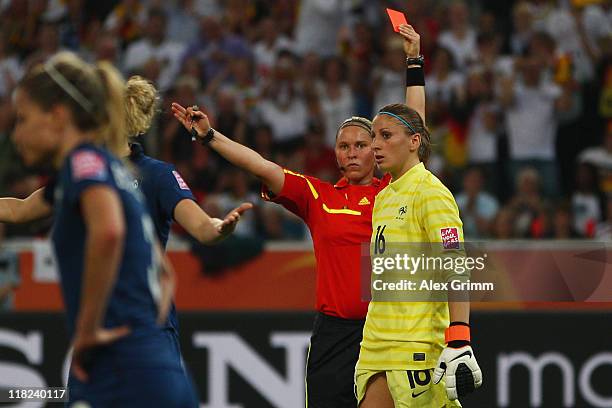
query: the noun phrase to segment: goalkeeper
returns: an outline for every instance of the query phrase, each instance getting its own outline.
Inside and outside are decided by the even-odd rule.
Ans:
[[[481,385],[482,374],[470,345],[469,302],[452,300],[408,302],[378,300],[374,289],[367,315],[356,373],[356,393],[361,408],[425,407],[429,408],[460,407],[458,399]],[[455,256],[460,252],[463,239],[462,225],[456,203],[450,191],[424,166],[430,153],[430,137],[425,125],[425,99],[423,59],[420,55],[420,37],[411,26],[402,25],[399,32],[404,38],[404,49],[407,55],[407,105],[397,104],[384,106],[373,120],[373,148],[376,161],[381,170],[391,174],[392,182],[377,195],[372,216],[371,257],[385,256],[392,257],[393,249],[403,243],[420,243],[432,247],[437,254]]]

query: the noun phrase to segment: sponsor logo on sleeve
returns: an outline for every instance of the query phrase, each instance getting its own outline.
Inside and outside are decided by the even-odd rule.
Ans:
[[[459,240],[459,235],[457,227],[449,227],[440,229],[440,233],[444,249],[460,249]]]
[[[97,153],[92,151],[80,151],[73,155],[71,162],[72,173],[74,181],[87,180],[104,180],[107,176],[107,168],[105,159]]]
[[[187,184],[183,179],[181,175],[176,171],[174,171],[172,172],[181,190],[190,190],[189,186]]]

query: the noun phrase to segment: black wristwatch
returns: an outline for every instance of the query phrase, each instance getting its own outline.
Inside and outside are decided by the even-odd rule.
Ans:
[[[211,126],[204,137],[200,139],[200,143],[203,145],[207,145],[214,139],[215,131]]]
[[[423,67],[425,63],[425,59],[423,55],[419,55],[418,57],[407,57],[406,60],[406,66],[419,65],[417,66]]]

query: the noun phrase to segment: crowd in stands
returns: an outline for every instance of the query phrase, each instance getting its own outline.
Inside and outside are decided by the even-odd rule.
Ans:
[[[0,195],[24,197],[46,182],[36,172],[22,167],[9,139],[15,117],[11,105],[11,89],[27,69],[61,50],[72,50],[89,60],[110,59],[127,76],[139,74],[154,82],[160,91],[160,112],[154,125],[141,141],[150,155],[174,163],[202,205],[212,215],[224,214],[242,200],[256,203],[256,209],[241,221],[236,234],[270,240],[309,239],[302,222],[278,206],[259,200],[259,182],[234,168],[212,151],[197,144],[170,113],[170,102],[198,106],[209,114],[215,128],[287,168],[333,182],[341,177],[334,157],[335,130],[344,119],[353,115],[371,117],[385,104],[405,101],[405,57],[400,36],[394,33],[383,10],[387,7],[403,10],[422,38],[422,52],[426,58],[427,121],[435,151],[427,165],[456,195],[467,239],[577,238],[612,239],[612,1],[606,0],[410,0],[118,0],[0,0]],[[41,233],[41,226],[6,226],[7,237]]]

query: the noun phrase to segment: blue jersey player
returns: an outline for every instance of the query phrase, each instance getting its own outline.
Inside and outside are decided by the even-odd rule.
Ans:
[[[115,69],[103,62],[94,68],[71,54],[60,54],[43,65],[36,66],[19,82],[14,100],[17,116],[14,139],[18,150],[28,165],[51,164],[59,171],[54,192],[54,207],[56,220],[52,237],[58,261],[68,322],[68,330],[73,342],[71,402],[83,401],[94,407],[138,407],[143,406],[194,407],[191,387],[184,374],[179,353],[172,335],[157,323],[165,321],[172,294],[172,274],[168,267],[160,268],[160,257],[156,255],[154,228],[141,195],[133,186],[132,180],[125,168],[109,151],[97,146],[103,142],[116,154],[123,148],[121,135],[125,134],[124,85]]]
[[[196,203],[191,191],[173,165],[154,159],[144,154],[142,147],[136,143],[129,143],[128,135],[136,136],[147,131],[154,117],[156,110],[157,91],[151,83],[135,75],[128,80],[125,88],[126,128],[120,151],[121,156],[129,153],[129,160],[136,166],[137,174],[133,180],[133,186],[138,187],[144,195],[149,214],[153,217],[154,229],[160,243],[165,249],[172,221],[176,219],[181,226],[202,243],[213,243],[219,241],[232,232],[242,213],[253,206],[247,202],[229,213],[223,220],[209,217]],[[38,190],[26,199],[0,198],[0,222],[18,223],[31,221],[51,215],[53,211],[53,200],[55,185],[54,181],[45,187]],[[174,336],[175,346],[180,349],[178,337],[178,324],[175,308],[172,304],[166,327]],[[70,386],[73,380],[71,375],[69,382]]]

